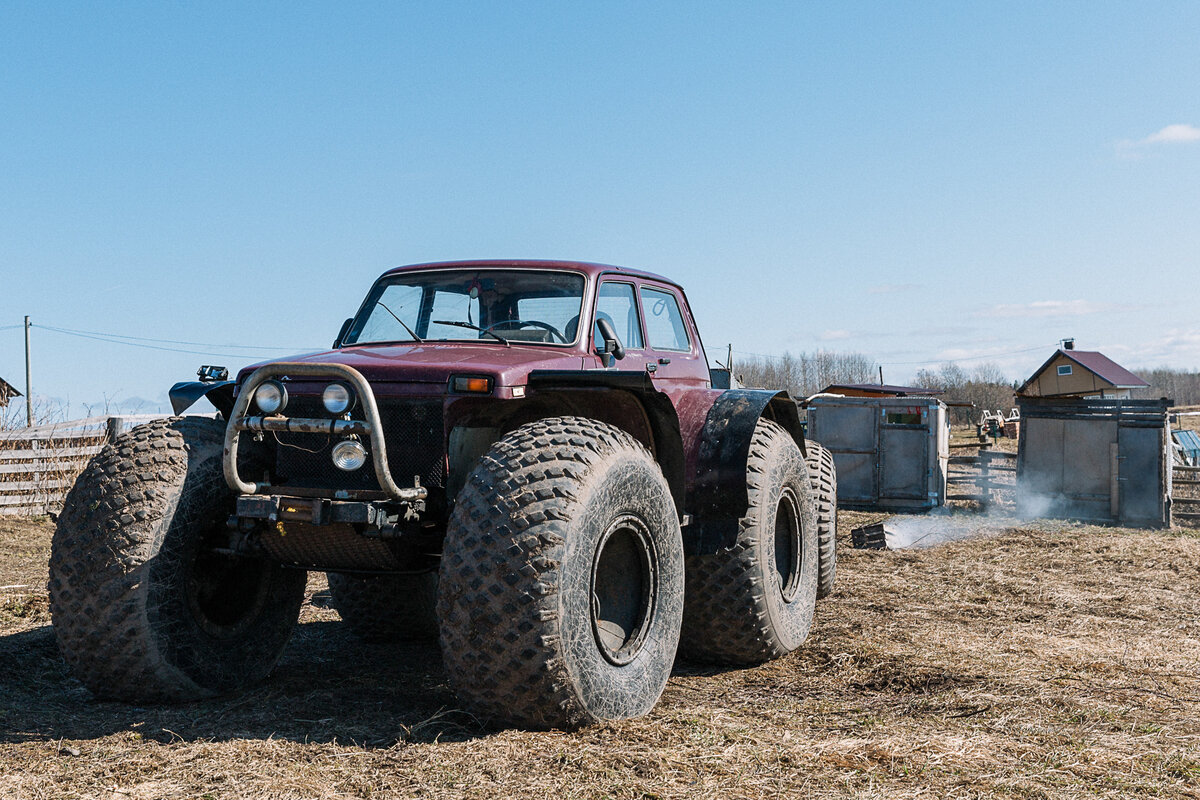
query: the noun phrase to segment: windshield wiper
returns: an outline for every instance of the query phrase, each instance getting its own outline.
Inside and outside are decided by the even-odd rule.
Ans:
[[[379,305],[399,322],[415,341],[422,344],[424,340],[419,337],[404,321],[382,302],[378,302]]]
[[[442,320],[433,320],[434,324],[439,324],[465,328],[472,329],[493,337],[502,343],[506,346],[511,346],[508,340],[488,329],[467,322]]]

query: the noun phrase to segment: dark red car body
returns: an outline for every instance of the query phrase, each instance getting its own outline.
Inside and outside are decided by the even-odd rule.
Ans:
[[[796,406],[784,392],[714,388],[702,342],[682,286],[652,273],[593,263],[562,261],[490,260],[418,264],[390,270],[378,280],[411,272],[447,270],[522,270],[576,273],[585,279],[580,321],[574,341],[561,346],[489,339],[387,343],[343,344],[350,320],[332,349],[286,359],[286,363],[308,365],[306,372],[326,364],[347,366],[364,377],[377,401],[387,443],[387,456],[397,483],[417,483],[428,491],[428,503],[421,504],[421,522],[428,528],[443,528],[456,494],[473,465],[494,440],[522,424],[547,417],[582,416],[623,428],[651,450],[669,482],[684,529],[685,545],[692,552],[712,551],[731,542],[747,503],[745,469],[750,439],[758,419],[765,416],[782,424],[804,448]],[[689,350],[656,350],[645,336],[643,348],[625,348],[624,358],[615,362],[602,356],[592,323],[599,287],[610,280],[633,285],[639,298],[641,286],[674,295],[684,316]],[[276,463],[270,478],[256,493],[284,497],[335,499],[342,502],[387,500],[367,471],[351,479],[305,456],[300,440],[286,443],[275,433],[277,445],[259,435],[260,445],[275,448],[259,457]],[[320,415],[318,399],[327,379],[283,376],[296,405]],[[239,387],[265,363],[242,370],[235,385],[211,386],[204,390],[228,419]],[[491,378],[491,392],[466,394],[454,391],[452,378],[465,375]],[[638,305],[644,331],[646,311]]]

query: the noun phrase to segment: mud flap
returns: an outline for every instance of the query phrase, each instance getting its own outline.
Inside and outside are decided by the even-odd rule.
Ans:
[[[788,393],[769,390],[736,389],[723,392],[708,412],[702,433],[694,486],[693,523],[683,529],[685,551],[689,555],[711,554],[732,546],[737,540],[739,519],[746,513],[748,502],[746,471],[751,439],[759,419],[764,416],[776,422],[791,434],[803,454],[806,450],[797,406]]]

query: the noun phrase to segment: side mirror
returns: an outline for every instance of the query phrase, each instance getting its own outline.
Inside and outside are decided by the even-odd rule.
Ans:
[[[625,351],[610,321],[600,316],[596,321],[596,327],[599,331],[604,343],[603,349],[599,351],[599,355],[604,359],[607,367],[608,362],[607,355],[621,361],[625,356]]]
[[[335,349],[339,347],[347,334],[353,322],[353,318],[348,318],[343,323],[338,334],[333,343],[332,347]]]

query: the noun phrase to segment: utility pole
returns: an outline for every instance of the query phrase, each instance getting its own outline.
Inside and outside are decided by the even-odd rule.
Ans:
[[[30,318],[27,314],[24,318],[25,350],[25,371],[27,426],[32,428],[33,424],[31,377],[30,336]]]
[[[883,372],[882,365],[880,365],[879,368],[879,372],[880,386],[884,385]]]

